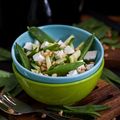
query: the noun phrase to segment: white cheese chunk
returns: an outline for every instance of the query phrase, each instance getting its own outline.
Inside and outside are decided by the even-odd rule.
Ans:
[[[65,57],[66,55],[63,50],[58,51],[54,52],[55,53],[55,57],[58,59],[61,58],[61,59]]]
[[[97,55],[97,51],[88,51],[84,57],[84,60],[89,60],[87,61],[91,60],[94,60],[95,59]]]
[[[33,54],[33,60],[39,62],[43,62],[45,59],[45,57],[41,55],[40,51],[38,54],[37,52],[34,56]]]
[[[82,73],[85,72],[86,68],[85,65],[82,65],[78,67],[77,70],[78,73]]]
[[[34,44],[40,46],[40,43],[37,39],[36,41],[35,39]]]
[[[26,42],[24,46],[24,49],[28,50],[32,50],[32,48],[33,44],[30,42]]]
[[[65,53],[67,54],[71,54],[75,52],[73,48],[69,46],[66,46],[64,50]]]
[[[68,71],[70,72],[66,75],[69,76],[73,76],[78,74],[77,70],[71,70],[73,71]]]
[[[65,43],[61,40],[59,40],[58,45],[60,45],[60,48],[65,48],[66,47]]]
[[[89,63],[91,64],[87,64],[86,67],[87,70],[91,69],[94,65],[94,63]]]
[[[49,45],[49,42],[46,41],[42,43],[41,48],[45,48],[46,47]]]

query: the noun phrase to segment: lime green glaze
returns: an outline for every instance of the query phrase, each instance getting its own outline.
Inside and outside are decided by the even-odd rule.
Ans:
[[[16,69],[14,65],[13,66],[13,70],[15,74],[18,81],[26,93],[34,99],[40,102],[51,105],[69,105],[74,104],[74,103],[79,101],[87,96],[95,87],[97,83],[97,82],[100,78],[104,64],[104,60],[102,63],[102,64],[96,73],[95,73],[89,77],[85,79],[76,82],[61,84],[49,84],[37,82],[30,80],[29,79],[22,76]]]

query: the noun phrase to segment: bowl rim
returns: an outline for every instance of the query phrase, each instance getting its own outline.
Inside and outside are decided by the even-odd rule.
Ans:
[[[41,74],[34,73],[22,66],[18,61],[16,57],[14,47],[15,49],[15,45],[19,40],[20,38],[26,34],[28,34],[28,31],[25,31],[25,32],[21,34],[21,35],[17,37],[15,41],[14,41],[12,46],[11,48],[11,52],[12,58],[14,63],[18,65],[18,67],[22,68],[21,69],[29,74],[31,74],[37,77],[41,77],[41,79],[51,79],[51,78],[56,81],[60,79],[63,80],[67,79],[71,79],[75,78],[75,79],[81,76],[84,76],[90,73],[91,73],[91,71],[97,67],[99,67],[101,63],[104,56],[104,51],[103,47],[101,43],[96,36],[95,39],[98,43],[100,47],[101,51],[101,56],[99,60],[92,69],[89,70],[83,73],[73,76],[59,76],[55,77],[51,76],[39,75]],[[75,26],[66,25],[56,24],[52,24],[54,25],[49,25],[39,26],[38,28],[44,29],[45,27],[45,29],[48,28],[63,27],[78,30],[82,32],[84,32],[89,35],[91,35],[91,33],[81,28],[73,27]],[[37,80],[40,81],[42,80]],[[34,81],[36,81],[35,79]]]
[[[21,77],[21,78],[26,80],[28,82],[32,84],[46,86],[55,87],[68,86],[75,85],[80,83],[84,83],[84,82],[89,80],[95,76],[97,76],[97,73],[98,75],[100,71],[102,74],[102,70],[104,66],[104,60],[103,58],[102,63],[99,68],[95,73],[88,77],[82,80],[72,82],[66,83],[57,84],[56,82],[56,84],[46,83],[38,82],[31,80],[30,79],[25,77],[26,76],[21,75],[21,72],[20,74],[16,68],[14,62],[12,65],[13,71],[16,75]]]

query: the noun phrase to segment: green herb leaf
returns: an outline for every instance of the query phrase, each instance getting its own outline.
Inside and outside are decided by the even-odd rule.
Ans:
[[[20,45],[16,44],[16,49],[17,51],[23,66],[28,69],[30,70],[30,62],[27,56]]]
[[[17,84],[14,89],[13,89],[9,92],[11,95],[15,97],[16,96],[23,91],[23,90],[20,85],[21,84]]]
[[[8,120],[8,119],[1,115],[0,116],[0,120]]]
[[[12,74],[12,73],[2,70],[0,70],[0,78],[10,77]]]
[[[3,88],[3,89],[5,92],[11,92],[11,91],[14,91],[12,92],[13,94],[17,95],[18,93],[20,93],[20,91],[22,91],[22,89],[19,87],[19,91],[16,92],[15,89],[17,89],[17,87],[19,83],[17,81],[13,73],[7,72],[2,70],[0,70],[0,88]],[[15,91],[15,92],[14,92]]]
[[[11,58],[11,53],[7,50],[3,48],[0,48],[0,61],[4,61],[12,59]]]

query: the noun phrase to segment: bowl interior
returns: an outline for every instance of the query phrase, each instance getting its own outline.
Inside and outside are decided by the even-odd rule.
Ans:
[[[101,65],[104,53],[104,52],[103,48],[101,44],[97,38],[95,38],[95,40],[91,48],[91,49],[96,50],[97,50],[98,53],[95,62],[96,63],[95,66],[93,68],[77,76],[77,78],[71,77],[52,77],[53,81],[49,80],[51,77],[42,76],[31,72],[23,67],[23,65],[22,67],[16,58],[15,49],[16,42],[17,43],[22,46],[27,42],[30,41],[32,42],[33,40],[29,35],[27,31],[20,36],[17,38],[13,44],[12,49],[12,55],[13,61],[19,72],[27,77],[32,79],[36,81],[48,82],[55,83],[69,82],[70,81],[79,80],[91,75],[92,74],[95,72],[96,72],[100,65]],[[81,42],[87,39],[89,35],[91,35],[90,33],[86,31],[79,28],[77,28],[72,26],[62,25],[49,25],[45,26],[39,27],[40,28],[45,32],[55,39],[58,40],[63,40],[63,41],[67,38],[72,34],[75,36],[75,40],[74,45],[76,46],[80,44],[80,42]],[[59,78],[63,80],[59,81]],[[61,81],[64,80],[65,80],[66,78],[66,81]]]

